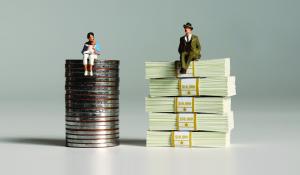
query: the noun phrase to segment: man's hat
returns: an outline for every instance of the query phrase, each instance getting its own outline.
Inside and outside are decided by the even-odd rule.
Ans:
[[[191,28],[189,29],[193,30],[192,24],[188,22],[189,23],[184,24],[183,27],[186,28]]]

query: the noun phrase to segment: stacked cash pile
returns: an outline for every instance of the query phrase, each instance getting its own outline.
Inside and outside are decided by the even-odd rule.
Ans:
[[[149,97],[146,97],[146,111],[149,112],[149,129],[147,132],[147,146],[162,146],[185,147],[223,147],[230,144],[230,132],[234,127],[234,118],[231,109],[231,96],[236,95],[235,81],[235,77],[230,75],[230,58],[223,59],[201,60],[191,62],[186,74],[180,74],[178,68],[176,68],[174,62],[146,62],[146,79],[149,79]]]
[[[66,92],[65,96],[66,114],[66,146],[73,147],[104,147],[115,146],[119,144],[119,121],[118,117],[119,113],[119,60],[96,60],[93,68],[94,76],[84,76],[84,70],[82,60],[66,60],[65,68],[66,70],[65,74],[66,78],[65,88]]]

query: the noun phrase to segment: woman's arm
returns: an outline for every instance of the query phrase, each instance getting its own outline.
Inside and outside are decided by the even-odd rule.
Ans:
[[[95,54],[100,55],[101,50],[102,50],[100,46],[99,42],[97,42],[94,48],[95,50]]]

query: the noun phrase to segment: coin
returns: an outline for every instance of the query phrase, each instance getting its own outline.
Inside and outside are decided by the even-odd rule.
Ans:
[[[94,65],[101,64],[107,65],[112,64],[120,65],[119,64],[119,60],[111,60],[107,59],[105,60],[103,59],[99,60],[101,59],[97,59],[95,60],[94,61]],[[66,64],[77,64],[81,65],[83,64],[83,60],[69,59],[67,61],[66,59]]]
[[[105,86],[112,87],[119,86],[119,82],[67,82],[66,81],[65,86],[71,86],[69,87],[76,86],[102,86],[107,87]]]
[[[110,126],[119,125],[119,122],[117,121],[111,121],[103,122],[105,121],[95,122],[96,121],[90,122],[84,122],[82,121],[78,122],[74,122],[66,121],[65,123],[67,124],[65,125],[81,126],[87,127],[90,126],[94,127],[95,126]]]
[[[89,121],[93,122],[104,121],[118,121],[118,119],[119,121],[118,116],[106,117],[97,117],[83,116],[77,117],[79,116],[75,117],[77,116],[66,116],[66,121],[82,121],[84,122]]]
[[[109,72],[93,72],[93,76],[108,77],[114,77],[118,76],[118,73],[116,72],[111,73]],[[76,76],[79,77],[85,77],[84,72],[66,72],[65,75],[65,77],[72,77]]]
[[[67,106],[65,107],[70,108],[80,108],[78,109],[83,108],[118,108],[119,106],[119,104],[117,103],[105,103],[107,104],[99,103],[81,103],[83,104],[78,103],[72,104],[73,103],[69,103],[65,105]]]
[[[66,91],[67,90],[74,91],[86,91],[90,92],[94,91],[99,92],[106,92],[110,93],[108,92],[118,93],[119,90],[118,87],[112,86],[65,86]]]
[[[109,147],[118,146],[119,144],[119,142],[117,141],[115,142],[109,143],[93,144],[88,144],[72,143],[68,143],[67,141],[66,145],[67,147],[71,147],[84,148],[96,148]]]
[[[101,105],[112,104],[119,104],[119,100],[115,99],[111,100],[106,100],[102,99],[104,100],[92,101],[84,101],[84,100],[79,102],[76,100],[77,101],[73,100],[75,101],[71,100],[67,100],[66,99],[65,104],[76,105],[91,106]]]
[[[108,108],[68,108],[67,106],[66,111],[67,112],[86,112],[101,113],[114,113],[119,112],[119,108],[118,107]]]
[[[119,125],[109,125],[101,126],[97,125],[93,126],[81,126],[69,125],[65,125],[66,127],[66,129],[83,129],[87,130],[102,129],[118,129],[119,127]]]
[[[119,134],[119,129],[106,129],[86,130],[82,129],[78,130],[80,129],[74,130],[70,129],[66,129],[66,133],[71,134],[86,135],[97,134],[95,135],[100,134],[100,135],[103,134]]]
[[[119,82],[119,78],[117,77],[101,77],[91,76],[88,76],[84,77],[68,77],[64,78],[66,79],[66,82]]]
[[[69,92],[65,94],[65,97],[68,101],[74,99],[74,101],[89,99],[90,100],[101,101],[118,100],[119,96],[118,94],[110,94],[112,95],[106,94],[107,95],[99,94],[93,94],[88,92],[84,93],[78,92],[79,93],[73,92]]]
[[[75,139],[67,138],[67,142],[70,143],[113,143],[117,141],[119,139],[117,138],[109,138],[105,139],[107,138],[103,139]]]
[[[102,134],[94,135],[78,135],[70,134],[66,134],[67,139],[68,138],[77,139],[108,139],[112,138],[117,139],[119,138],[119,134],[108,134],[100,135]]]
[[[103,117],[114,116],[118,116],[119,114],[119,112],[108,112],[104,113],[102,112],[98,113],[92,112],[66,112],[66,115],[71,116],[83,116],[98,117]]]
[[[111,91],[107,90],[86,90],[74,89],[76,90],[72,89],[66,89],[66,93],[69,94],[77,93],[78,94],[85,94],[90,93],[88,94],[103,95],[117,95],[119,94],[119,90],[109,90]]]

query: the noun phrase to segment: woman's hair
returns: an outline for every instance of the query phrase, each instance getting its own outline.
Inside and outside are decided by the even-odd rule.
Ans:
[[[91,34],[94,38],[94,33],[93,32],[89,32],[87,35],[87,38],[91,37],[90,36]]]

